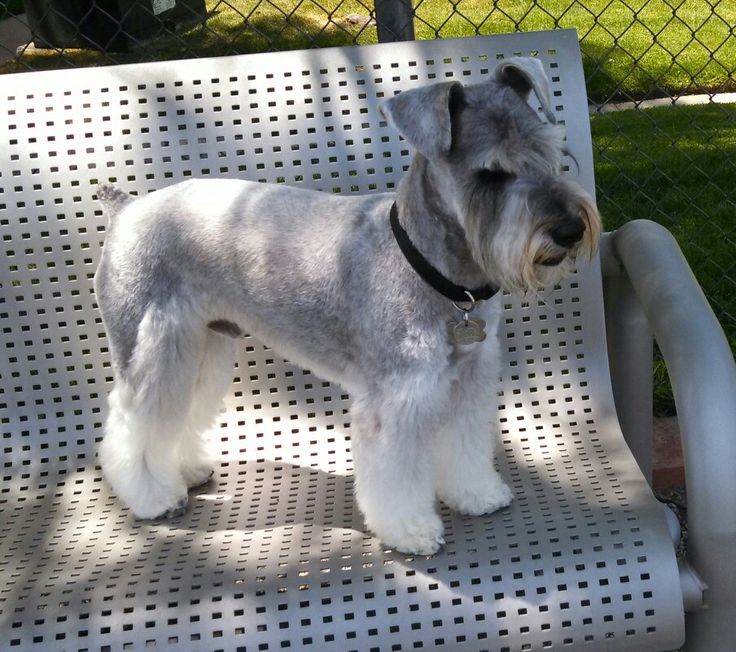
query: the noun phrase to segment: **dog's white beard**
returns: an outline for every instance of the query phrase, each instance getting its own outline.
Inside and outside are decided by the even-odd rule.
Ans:
[[[534,262],[548,259],[558,255],[559,249],[552,244],[549,236],[538,230],[529,239],[521,260],[522,270],[521,276],[522,286],[518,289],[529,292],[536,292],[556,285],[569,276],[575,271],[576,255],[570,251],[559,264],[552,266],[547,266]]]
[[[578,245],[568,251],[564,258],[559,264],[548,266],[539,263],[560,255],[561,249],[553,241],[545,228],[540,228],[540,216],[534,215],[530,209],[525,195],[510,192],[498,217],[498,227],[490,242],[479,242],[477,254],[489,277],[502,289],[509,292],[534,293],[559,283],[574,273],[578,254],[590,260],[595,254],[600,233],[600,222],[595,208],[585,195],[579,197],[580,214],[586,225],[586,230],[583,238]]]

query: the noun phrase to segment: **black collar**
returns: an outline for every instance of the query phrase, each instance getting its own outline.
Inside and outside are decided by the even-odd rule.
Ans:
[[[469,301],[468,293],[472,296],[474,301],[487,300],[494,296],[499,290],[491,285],[487,285],[471,290],[453,283],[441,274],[417,249],[411,241],[408,235],[399,222],[397,204],[393,203],[390,212],[390,222],[393,233],[399,247],[408,262],[423,280],[438,292],[454,302],[465,302]]]

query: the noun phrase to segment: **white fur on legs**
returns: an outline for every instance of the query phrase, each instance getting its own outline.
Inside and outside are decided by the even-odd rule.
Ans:
[[[204,435],[215,419],[221,407],[223,397],[232,380],[235,351],[235,339],[212,332],[207,332],[202,358],[190,408],[188,425],[182,443],[180,457],[181,472],[185,482],[190,488],[202,485],[211,478],[214,468],[214,461]]]
[[[494,374],[495,366],[486,366],[481,362],[466,369],[454,386],[453,397],[453,417],[445,426],[434,441],[434,461],[437,496],[450,507],[463,514],[478,515],[493,512],[510,504],[514,495],[494,467],[494,452],[497,434],[493,412],[495,405],[493,398],[495,383],[486,370]]]
[[[510,504],[514,495],[493,466],[493,440],[495,436],[495,430],[489,423],[470,415],[458,417],[452,426],[446,428],[436,440],[434,452],[437,493],[438,497],[451,508],[463,514],[476,515],[491,513]]]
[[[434,554],[443,543],[443,525],[434,507],[435,500],[431,477],[431,462],[428,449],[421,446],[407,446],[407,440],[401,440],[401,448],[408,456],[396,451],[399,436],[391,427],[369,433],[357,433],[352,444],[356,481],[355,488],[357,502],[364,516],[367,527],[387,546],[405,552],[427,555]]]
[[[186,442],[182,442],[179,455],[180,471],[185,484],[189,489],[202,486],[208,482],[214,474],[214,460],[208,443],[204,435],[204,431],[196,432],[188,427],[185,433]]]
[[[139,416],[136,409],[136,400],[131,396],[135,393],[120,380],[108,398],[110,410],[105,429],[105,435],[99,447],[98,454],[104,476],[117,496],[138,518],[152,518],[177,514],[186,504],[186,487],[180,475],[175,452],[166,444],[171,438],[162,436],[161,429],[155,422]]]
[[[435,381],[430,375],[420,383],[414,378],[414,387],[392,385],[393,393],[356,400],[353,411],[354,434],[352,444],[356,482],[355,491],[358,504],[365,517],[367,527],[387,545],[400,551],[426,555],[434,554],[444,542],[442,521],[436,511],[432,467],[432,439],[435,435],[434,428],[441,417],[442,394],[436,392]]]
[[[118,375],[116,385],[109,398],[110,411],[99,453],[103,473],[117,495],[139,518],[153,518],[177,515],[187,506],[187,486],[181,471],[180,458],[182,433],[187,429],[187,415],[202,351],[203,335],[188,322],[188,313],[172,299],[166,307],[149,309],[139,326],[135,350],[123,373]]]

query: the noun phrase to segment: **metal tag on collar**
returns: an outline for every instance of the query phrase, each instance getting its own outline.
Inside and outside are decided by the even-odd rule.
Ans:
[[[484,341],[486,339],[485,326],[486,322],[481,319],[470,319],[470,313],[474,310],[476,303],[475,299],[469,291],[465,291],[469,298],[470,306],[466,308],[458,305],[455,301],[452,305],[462,313],[462,320],[458,321],[450,321],[448,324],[448,333],[451,341],[454,345],[459,346],[468,345]]]

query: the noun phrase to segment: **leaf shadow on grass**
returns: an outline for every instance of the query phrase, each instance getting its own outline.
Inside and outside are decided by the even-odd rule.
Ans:
[[[736,80],[727,71],[721,75],[705,75],[705,71],[710,67],[723,65],[711,60],[700,71],[689,71],[673,57],[668,60],[667,56],[637,58],[616,42],[612,40],[609,46],[588,38],[583,38],[580,43],[588,95],[591,100],[600,104],[609,102],[638,101],[657,98],[704,93],[727,92],[736,90]]]
[[[558,27],[577,28],[581,42],[589,96],[597,103],[635,99],[639,100],[673,95],[736,90],[736,81],[728,67],[731,45],[713,45],[707,58],[693,51],[695,36],[680,49],[665,39],[634,38],[619,26],[611,31],[602,23],[595,22],[588,13],[572,13],[556,16],[540,11],[533,15],[527,14],[515,21],[515,15],[491,12],[477,24],[469,17],[455,10],[424,15],[423,4],[417,7],[415,22],[417,38],[456,37]],[[105,53],[88,50],[30,51],[0,67],[0,72],[19,72],[31,69],[65,68],[88,65],[101,65],[318,47],[373,43],[377,41],[376,27],[369,22],[351,22],[337,11],[309,12],[296,3],[293,10],[287,11],[269,3],[257,3],[252,9],[240,11],[235,5],[219,2],[203,21],[178,31],[172,25],[164,25],[156,36],[134,45],[128,53]],[[633,21],[632,25],[646,27],[642,21]]]
[[[192,49],[201,54],[211,56],[269,51],[301,49],[319,47],[351,45],[367,31],[358,26],[347,26],[341,21],[331,20],[325,21],[311,16],[292,13],[287,15],[275,12],[243,16],[243,21],[233,20],[232,12],[214,13],[206,23],[188,32],[187,37],[192,41]]]
[[[83,66],[97,66],[178,59],[234,55],[268,51],[289,50],[372,43],[377,42],[376,27],[368,21],[353,23],[342,17],[319,18],[308,14],[286,14],[276,11],[245,15],[234,10],[230,11],[216,8],[201,22],[177,32],[172,28],[163,27],[155,37],[134,43],[127,52],[104,52],[82,49],[27,49],[12,61],[0,66],[0,73],[26,72],[32,70],[66,69]]]

